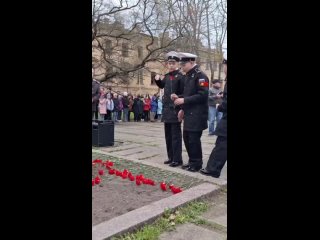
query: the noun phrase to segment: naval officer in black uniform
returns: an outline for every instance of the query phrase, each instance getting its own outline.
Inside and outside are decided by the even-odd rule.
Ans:
[[[179,121],[184,117],[183,132],[183,137],[185,146],[188,153],[189,159],[188,163],[182,166],[182,168],[192,172],[200,171],[203,163],[202,154],[201,138],[203,130],[207,129],[208,125],[207,121],[208,119],[208,99],[209,79],[199,68],[199,66],[195,64],[196,55],[188,53],[179,53],[181,70],[186,73],[184,77],[184,88],[183,95],[172,95],[172,99],[175,99],[174,104],[182,107],[178,114]]]
[[[155,77],[156,83],[159,88],[164,89],[162,118],[161,120],[164,124],[165,136],[168,160],[163,163],[170,165],[168,166],[174,167],[182,165],[182,143],[181,122],[179,121],[177,116],[180,108],[175,106],[173,101],[171,98],[171,94],[175,94],[179,95],[183,94],[183,77],[179,70],[179,58],[176,52],[172,51],[166,54],[167,63],[166,64],[169,72],[163,76],[157,75]]]
[[[200,173],[211,176],[216,178],[220,178],[221,171],[225,164],[227,160],[227,84],[226,82],[223,93],[222,104],[218,106],[218,111],[223,112],[223,116],[221,120],[220,120],[214,133],[217,137],[216,143],[210,155],[206,168],[200,170]],[[223,69],[226,77],[224,81],[227,81],[227,57],[225,53],[223,64]]]

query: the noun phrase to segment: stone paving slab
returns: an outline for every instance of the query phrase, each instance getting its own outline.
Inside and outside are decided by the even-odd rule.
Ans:
[[[116,141],[116,142],[120,142],[120,144],[113,147],[114,146],[107,148],[109,151],[117,151],[121,149],[128,149],[140,147],[142,145],[135,143],[130,143],[126,142],[124,145],[124,143],[120,141]],[[100,148],[103,149],[105,148]]]
[[[223,235],[212,230],[209,230],[200,226],[195,225],[195,224],[194,224],[189,223],[178,226],[174,231],[168,232],[164,232],[166,233],[161,234],[159,240],[169,240],[167,239],[174,240],[225,240],[226,236]]]
[[[120,235],[127,232],[131,231],[137,228],[142,226],[147,223],[150,223],[163,214],[165,210],[169,207],[173,210],[186,204],[191,201],[214,194],[220,187],[210,183],[203,183],[203,184],[193,187],[184,191],[180,193],[152,203],[148,205],[132,211],[122,215],[101,223],[92,227],[92,240],[96,240],[111,239],[111,237]]]
[[[207,220],[211,222],[213,222],[220,225],[224,227],[227,227],[227,204],[225,203],[221,203],[213,207],[203,214],[202,217]]]

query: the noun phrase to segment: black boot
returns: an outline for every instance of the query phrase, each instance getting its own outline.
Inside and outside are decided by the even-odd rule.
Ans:
[[[182,162],[172,162],[172,163],[168,165],[171,167],[176,167],[182,165]]]
[[[221,176],[219,174],[215,174],[211,172],[210,172],[205,168],[203,169],[202,170],[201,168],[200,173],[207,176],[211,176],[215,178],[219,178]]]
[[[169,159],[165,161],[164,164],[171,164],[172,162],[173,161]]]
[[[203,166],[197,166],[199,167],[195,166],[188,166],[190,167],[186,169],[187,171],[194,172],[198,172],[201,168]]]
[[[182,165],[182,167],[180,168],[184,169],[188,169],[190,167],[189,163]]]

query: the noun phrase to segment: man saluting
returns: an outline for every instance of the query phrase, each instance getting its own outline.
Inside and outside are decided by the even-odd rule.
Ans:
[[[181,95],[183,92],[183,77],[179,70],[179,58],[176,52],[172,51],[166,54],[166,65],[169,71],[168,73],[163,76],[157,75],[155,77],[155,81],[159,88],[164,89],[162,118],[161,120],[164,124],[165,135],[168,160],[165,161],[164,164],[169,164],[169,166],[174,167],[182,165],[182,143],[181,122],[179,121],[177,116],[180,109],[180,107],[175,107],[174,103],[170,96],[173,94]]]

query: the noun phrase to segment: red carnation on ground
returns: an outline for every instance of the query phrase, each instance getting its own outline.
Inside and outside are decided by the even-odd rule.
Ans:
[[[136,179],[136,185],[139,185],[137,186],[141,185],[141,181],[138,179]]]
[[[115,174],[115,170],[113,169],[109,169],[109,174],[111,175]]]
[[[106,164],[106,169],[109,169],[110,171],[111,167],[112,166],[107,165]]]
[[[99,175],[103,175],[104,173],[104,171],[102,170],[100,170],[98,171]]]
[[[164,191],[166,191],[166,183],[165,182],[161,182],[160,185],[161,189]]]
[[[96,159],[92,162],[97,163],[102,163],[102,160],[100,159]]]
[[[142,179],[143,184],[148,184],[148,182],[149,184],[148,179]]]
[[[149,184],[153,186],[155,186],[155,182],[152,180],[150,180]]]
[[[141,181],[144,179],[144,176],[141,174],[136,177]]]
[[[108,166],[112,166],[110,167],[114,166],[114,163],[110,161],[108,164]]]
[[[181,188],[179,187],[175,188],[177,187],[173,187],[172,186],[171,191],[175,194],[182,192]]]
[[[95,184],[100,184],[101,180],[99,176],[98,175],[95,179]]]
[[[135,179],[136,178],[132,175],[130,176],[129,177],[130,181],[134,181]]]

